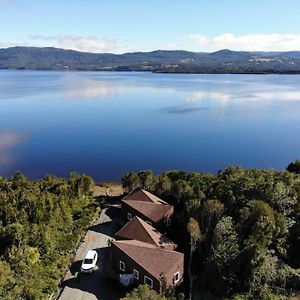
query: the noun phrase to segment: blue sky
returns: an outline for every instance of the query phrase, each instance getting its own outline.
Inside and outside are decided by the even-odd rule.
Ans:
[[[5,47],[17,45],[50,46],[95,52],[110,52],[145,51],[157,49],[184,49],[196,51],[213,51],[228,47],[233,50],[300,50],[300,0],[294,0],[189,0],[185,1],[173,0],[85,0],[60,1],[56,0],[0,0],[0,47]]]

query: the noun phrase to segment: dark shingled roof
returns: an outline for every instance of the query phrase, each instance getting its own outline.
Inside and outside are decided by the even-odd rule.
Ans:
[[[162,220],[173,207],[166,202],[157,197],[149,192],[142,189],[137,189],[131,193],[125,197],[124,197],[122,201],[131,207],[135,210],[141,213],[146,217],[155,222]]]
[[[140,188],[138,188],[123,198],[123,200],[139,201],[143,201],[152,203],[161,204],[169,204],[156,196],[145,190]]]
[[[160,248],[150,244],[134,240],[128,240],[124,241],[115,241],[111,243],[114,245],[149,273],[156,278],[160,278],[163,273],[167,273],[170,269],[177,265],[177,266],[181,265],[184,258],[184,254],[175,251],[167,250]]]
[[[121,239],[136,240],[154,245],[162,248],[174,250],[176,249],[176,245],[172,241],[167,238],[156,229],[138,217],[136,216],[130,221],[122,228],[115,234],[115,237]]]

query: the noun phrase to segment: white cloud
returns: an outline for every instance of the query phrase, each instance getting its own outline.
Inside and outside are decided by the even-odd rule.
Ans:
[[[14,46],[14,44],[12,43],[4,42],[0,42],[0,48],[6,48]]]
[[[38,46],[51,46],[65,49],[69,49],[86,52],[100,53],[107,52],[114,52],[122,47],[120,43],[115,40],[111,39],[107,37],[83,36],[77,35],[61,35],[49,36],[33,35],[29,38],[38,43]]]
[[[211,37],[200,34],[191,34],[187,36],[187,40],[188,39],[195,43],[197,47],[197,51],[214,51],[222,49],[240,50],[249,51],[287,51],[300,50],[300,34],[280,34],[276,33],[268,34],[253,34],[243,35],[237,36],[231,33],[225,33],[220,35]]]

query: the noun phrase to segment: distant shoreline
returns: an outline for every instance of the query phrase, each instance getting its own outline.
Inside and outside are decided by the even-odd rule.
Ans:
[[[7,70],[68,71],[74,71],[109,72],[113,71],[118,72],[146,72],[174,74],[253,74],[261,75],[268,74],[300,75],[300,51],[278,52],[261,52],[233,51],[226,49],[210,53],[206,52],[193,52],[181,50],[159,50],[148,52],[134,52],[121,54],[105,53],[91,53],[48,47],[44,48],[34,47],[13,47],[9,48],[0,48],[0,69]]]
[[[271,72],[273,71],[250,72],[228,72],[224,71],[214,72],[200,72],[176,71],[158,71],[136,70],[96,70],[82,69],[84,70],[78,69],[42,69],[12,68],[0,68],[0,71],[26,71],[49,72],[96,72],[94,73],[101,72],[110,73],[114,72],[121,73],[142,73],[165,74],[179,74],[202,75],[300,75],[300,70],[292,72],[293,71]]]

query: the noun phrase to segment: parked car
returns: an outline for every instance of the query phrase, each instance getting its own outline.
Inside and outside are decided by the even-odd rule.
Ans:
[[[82,263],[81,268],[81,272],[86,273],[92,273],[94,270],[95,269],[98,258],[98,255],[96,251],[94,250],[89,250],[86,255]]]

